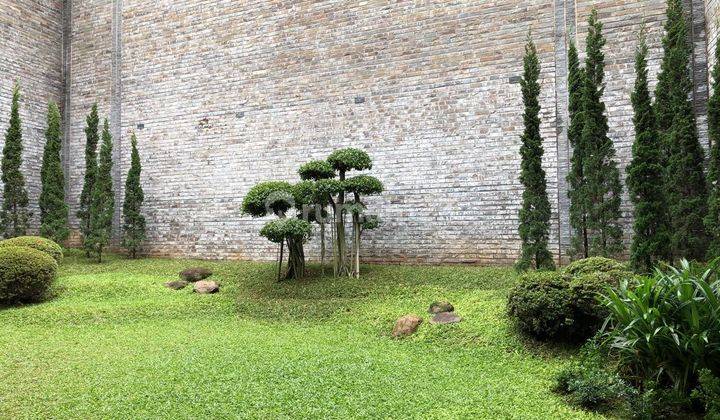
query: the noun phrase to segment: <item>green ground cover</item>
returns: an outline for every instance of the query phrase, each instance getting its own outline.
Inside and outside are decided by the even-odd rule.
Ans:
[[[55,298],[43,304],[0,310],[0,418],[491,418],[590,418],[596,415],[574,410],[550,390],[554,374],[566,363],[571,351],[529,345],[518,337],[505,316],[506,294],[516,277],[512,270],[474,267],[429,267],[365,266],[362,279],[315,278],[276,284],[273,264],[241,262],[202,263],[195,261],[146,259],[134,261],[113,257],[99,266],[73,254],[63,262]],[[390,338],[394,319],[411,312],[424,317],[431,301],[448,299],[465,320],[457,325],[437,326],[424,322],[415,336],[401,340]],[[163,282],[175,279],[181,269],[200,264],[211,267],[222,287],[218,295],[195,295],[189,287],[177,292],[163,287]]]

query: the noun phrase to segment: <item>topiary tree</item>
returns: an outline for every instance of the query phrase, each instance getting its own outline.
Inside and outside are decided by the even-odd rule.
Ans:
[[[691,49],[686,18],[681,0],[668,0],[667,18],[663,40],[664,55],[662,61],[656,89],[655,111],[657,118],[658,128],[663,144],[665,175],[665,188],[667,195],[671,232],[671,249],[673,257],[700,260],[705,257],[708,242],[704,224],[704,219],[707,213],[707,189],[704,171],[704,150],[699,141],[696,119],[691,98],[693,83],[690,71]]]
[[[343,182],[343,186],[346,193],[352,194],[353,200],[346,205],[350,212],[352,217],[353,239],[351,269],[351,275],[356,278],[360,277],[360,253],[361,235],[363,230],[372,229],[377,227],[378,221],[372,219],[366,222],[364,214],[367,208],[366,204],[363,201],[363,197],[381,194],[384,188],[383,185],[377,178],[367,175],[360,175],[354,177],[348,178]]]
[[[326,234],[327,206],[331,203],[327,195],[320,194],[316,186],[316,182],[326,179],[331,179],[336,176],[334,168],[327,161],[315,160],[302,165],[298,171],[301,179],[306,182],[296,185],[296,192],[303,195],[303,200],[313,204],[314,209],[314,214],[310,215],[320,226],[321,254],[321,267],[322,273],[324,276],[326,253]]]
[[[51,239],[56,242],[63,242],[69,237],[68,218],[68,207],[65,202],[64,175],[61,160],[61,120],[59,108],[55,102],[51,102],[48,107],[48,127],[45,134],[46,138],[46,143],[44,151],[41,172],[42,187],[39,202],[41,223],[40,228],[40,234],[44,237]]]
[[[524,124],[524,132],[521,137],[522,145],[520,149],[521,159],[521,171],[520,180],[524,187],[522,205],[519,214],[519,226],[518,230],[522,241],[521,257],[516,266],[523,271],[529,268],[540,269],[554,269],[555,265],[548,248],[549,226],[551,210],[547,193],[545,172],[542,166],[542,157],[544,153],[540,131],[540,106],[538,98],[540,93],[540,85],[538,81],[540,70],[540,65],[535,46],[528,34],[528,41],[525,49],[524,66],[524,73],[521,82],[522,93],[525,110],[523,118]]]
[[[281,280],[282,263],[285,244],[288,249],[288,270],[285,276],[286,279],[294,279],[303,277],[305,273],[304,243],[309,237],[311,230],[311,226],[309,222],[300,219],[287,216],[287,212],[296,206],[295,195],[296,191],[290,183],[282,181],[267,181],[258,184],[252,188],[243,199],[242,212],[253,217],[264,217],[270,215],[275,215],[280,219],[269,222],[261,229],[260,234],[272,242],[280,244],[280,251],[278,263],[278,281]]]
[[[588,20],[588,32],[586,46],[586,62],[582,103],[584,124],[580,141],[583,146],[584,198],[587,204],[587,225],[589,237],[589,255],[610,256],[622,252],[622,229],[619,222],[622,187],[615,157],[615,149],[612,141],[608,136],[608,122],[605,113],[605,105],[602,99],[604,91],[604,54],[602,50],[606,41],[602,33],[603,24],[598,20],[597,9],[593,9]]]
[[[0,216],[0,224],[5,237],[9,238],[26,235],[27,225],[30,214],[27,209],[28,203],[28,197],[25,185],[25,179],[21,171],[23,150],[21,121],[19,113],[20,101],[20,85],[16,83],[13,92],[10,119],[6,135],[1,166],[3,186],[4,191],[2,209]]]
[[[2,246],[0,250],[0,304],[33,303],[42,300],[47,294],[56,278],[58,266],[56,261],[46,253],[29,247],[15,246]]]
[[[112,224],[114,209],[114,194],[112,182],[112,150],[113,146],[109,126],[108,120],[105,118],[97,175],[93,186],[92,195],[92,200],[90,208],[90,233],[85,239],[84,243],[86,252],[97,257],[98,262],[102,262],[102,252],[109,242],[112,234]]]
[[[91,232],[91,224],[90,209],[92,201],[92,193],[97,173],[97,146],[99,142],[99,120],[97,104],[94,104],[90,113],[86,119],[85,133],[86,137],[85,160],[85,171],[83,187],[80,198],[79,208],[77,215],[80,221],[80,228],[83,238],[87,238]],[[86,255],[90,257],[90,252],[86,250]]]
[[[704,220],[704,223],[710,239],[706,260],[711,260],[720,255],[720,43],[717,42],[715,52],[715,63],[713,67],[712,74],[713,81],[712,86],[712,94],[708,102],[708,130],[711,146],[708,176],[709,197],[708,202],[708,213]]]
[[[634,234],[631,249],[631,264],[636,271],[648,273],[652,271],[654,265],[660,260],[669,258],[669,229],[663,175],[661,144],[656,128],[655,116],[648,87],[647,48],[644,32],[641,32],[636,56],[635,69],[636,73],[635,88],[631,98],[634,112],[635,139],[632,150],[632,160],[627,169],[627,183],[631,200],[634,205]]]
[[[584,127],[583,94],[585,83],[585,72],[580,66],[576,45],[571,42],[568,54],[568,79],[569,101],[568,107],[570,124],[568,130],[568,139],[572,149],[571,166],[567,179],[569,187],[567,196],[570,200],[569,217],[573,233],[570,251],[573,256],[584,258],[589,257],[589,240],[587,224],[587,192],[585,188],[584,159],[586,151],[582,141],[582,132]]]
[[[348,148],[335,151],[327,158],[327,162],[331,164],[333,168],[337,173],[339,182],[338,184],[326,182],[321,186],[321,192],[326,193],[333,209],[334,215],[335,230],[334,253],[334,262],[333,267],[335,276],[351,275],[351,267],[349,261],[345,233],[345,216],[347,212],[346,203],[346,191],[344,183],[348,172],[354,170],[366,170],[372,168],[372,161],[368,154],[362,150],[354,148]]]
[[[144,193],[140,183],[141,167],[140,157],[137,147],[137,136],[133,133],[131,139],[131,165],[126,179],[124,200],[123,207],[123,232],[122,245],[129,251],[131,258],[136,258],[140,246],[146,238],[146,222],[144,217],[141,213],[141,209],[144,198]]]

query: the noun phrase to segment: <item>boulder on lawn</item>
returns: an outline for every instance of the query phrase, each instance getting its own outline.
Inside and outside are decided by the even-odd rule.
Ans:
[[[175,280],[177,281],[172,281],[164,283],[165,287],[175,290],[180,290],[188,286],[189,282],[188,282],[184,280]]]
[[[432,303],[428,311],[429,313],[434,314],[442,313],[447,312],[453,312],[454,310],[454,306],[450,303],[446,301],[437,301]]]
[[[216,282],[212,281],[199,281],[194,284],[194,292],[201,294],[211,294],[219,292],[219,286]]]
[[[460,322],[463,319],[453,312],[443,312],[435,315],[431,318],[430,323],[435,324],[451,324]]]
[[[393,329],[392,334],[393,337],[401,337],[408,336],[416,332],[423,320],[419,317],[415,315],[405,315],[397,320]]]
[[[184,270],[179,273],[180,278],[185,281],[191,282],[195,282],[199,281],[204,280],[212,275],[213,273],[211,270],[203,267],[196,267],[190,268]]]

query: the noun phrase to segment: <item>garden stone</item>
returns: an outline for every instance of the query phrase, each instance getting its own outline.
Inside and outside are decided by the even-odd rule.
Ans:
[[[193,268],[189,268],[184,270],[179,273],[181,279],[190,282],[196,282],[202,280],[204,280],[212,275],[214,273],[209,269],[201,267],[195,267]]]
[[[184,280],[175,280],[177,281],[172,281],[164,283],[165,287],[175,290],[180,290],[186,287],[186,286],[190,283]]]
[[[194,292],[201,294],[211,294],[219,292],[219,286],[216,282],[212,281],[197,281],[194,286]]]
[[[454,307],[451,303],[444,301],[437,302],[437,301],[433,303],[432,303],[428,311],[428,312],[432,314],[436,314],[446,312],[452,312],[454,311]]]
[[[400,337],[407,336],[411,335],[416,332],[423,319],[415,315],[405,315],[397,320],[393,329],[392,334],[393,337]]]
[[[444,312],[434,315],[433,318],[429,321],[433,324],[451,324],[460,322],[463,319],[453,312]]]

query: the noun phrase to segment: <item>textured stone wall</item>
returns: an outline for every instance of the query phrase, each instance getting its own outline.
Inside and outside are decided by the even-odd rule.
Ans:
[[[264,221],[248,219],[238,213],[242,197],[254,183],[267,179],[296,180],[295,169],[307,159],[324,157],[333,149],[350,145],[364,148],[376,158],[373,174],[384,180],[388,191],[370,203],[386,223],[367,237],[365,253],[369,258],[387,261],[511,263],[518,253],[517,212],[521,197],[518,154],[522,110],[518,80],[525,36],[530,26],[541,54],[543,120],[549,193],[553,207],[552,250],[562,256],[568,240],[566,182],[568,152],[563,101],[567,41],[575,38],[582,49],[586,19],[592,5],[598,7],[607,32],[607,111],[622,173],[629,162],[633,133],[629,95],[633,82],[633,58],[639,24],[645,20],[650,40],[652,74],[657,71],[665,1],[555,1],[550,8],[544,1],[454,2],[292,2],[167,1],[95,1],[81,7],[83,16],[73,15],[74,44],[82,74],[96,78],[81,85],[96,92],[96,99],[72,91],[73,108],[86,113],[90,101],[100,100],[107,112],[120,109],[119,156],[126,156],[130,132],[137,131],[145,167],[146,211],[150,228],[148,252],[161,255],[188,255],[215,258],[269,258],[275,249],[256,233]],[[705,4],[688,2],[696,48],[696,80],[707,78],[704,41]],[[627,195],[623,207],[627,236],[630,232],[631,208]],[[82,159],[73,162],[73,179],[82,179]],[[75,137],[75,156],[81,156],[82,137]],[[119,161],[118,173],[127,172],[127,160]],[[698,98],[702,97],[706,84],[698,83]],[[79,80],[77,65],[73,65],[73,81]],[[111,43],[118,35],[122,48]],[[76,118],[75,133],[83,123]],[[81,183],[73,186],[77,197]]]
[[[598,7],[606,36],[607,111],[623,179],[630,156],[633,134],[630,94],[634,80],[633,62],[637,31],[644,20],[651,47],[651,77],[658,71],[665,0],[618,1],[460,1],[396,2],[300,1],[296,2],[203,0],[148,1],[136,0],[75,0],[66,2],[66,113],[68,140],[65,151],[73,226],[84,173],[84,119],[94,101],[112,122],[116,145],[116,184],[119,202],[126,169],[130,134],[136,131],[143,162],[149,237],[146,252],[157,255],[263,259],[274,257],[275,247],[256,233],[264,222],[240,215],[240,200],[254,183],[269,179],[297,180],[296,169],[307,160],[326,157],[335,148],[352,146],[366,149],[376,159],[372,173],[384,181],[387,191],[369,203],[385,222],[381,229],[366,236],[364,254],[371,260],[414,262],[512,263],[518,254],[517,213],[521,198],[518,153],[522,123],[519,78],[526,32],[531,28],[542,59],[542,129],[549,194],[553,208],[551,251],[564,258],[569,236],[565,179],[569,154],[566,135],[566,44],[574,39],[583,49],[587,19],[591,6]],[[717,36],[717,0],[685,2],[692,25],[696,109],[703,141],[707,143],[704,103],[707,95],[708,53]],[[631,231],[631,206],[626,194],[622,208],[627,240]],[[317,241],[312,242],[308,254],[317,255]]]
[[[0,151],[3,146],[8,125],[13,87],[15,81],[20,81],[22,98],[20,113],[23,125],[23,167],[32,211],[31,228],[36,229],[39,223],[39,212],[37,205],[40,189],[40,168],[45,139],[46,120],[48,101],[57,101],[62,107],[63,93],[63,68],[62,64],[63,44],[63,2],[59,0],[0,0]]]

